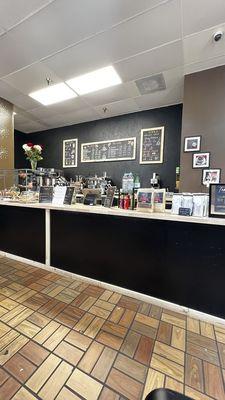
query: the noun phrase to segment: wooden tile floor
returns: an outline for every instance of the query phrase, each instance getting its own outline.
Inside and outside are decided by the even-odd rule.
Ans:
[[[142,400],[152,389],[160,387],[172,388],[197,400],[225,400],[225,327],[212,325],[114,292],[24,264],[0,256],[0,400],[32,400],[36,399],[51,400],[75,400],[79,399],[96,400]]]

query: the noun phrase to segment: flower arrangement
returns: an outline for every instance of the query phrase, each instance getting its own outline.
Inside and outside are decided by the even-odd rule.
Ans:
[[[37,145],[33,145],[35,144],[29,142],[29,143],[24,144],[22,147],[25,153],[26,157],[26,159],[30,161],[31,163],[31,167],[32,169],[36,169],[37,165],[37,162],[43,159],[42,155],[43,146],[38,144]]]

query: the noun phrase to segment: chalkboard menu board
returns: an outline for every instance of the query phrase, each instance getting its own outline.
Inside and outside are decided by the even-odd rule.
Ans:
[[[136,155],[136,137],[131,137],[133,138],[119,139],[107,141],[103,141],[90,143],[85,143],[81,145],[81,162],[96,162],[111,161],[126,160],[130,160],[135,159]]]
[[[63,168],[68,168],[77,167],[77,153],[78,143],[78,139],[70,139],[68,140],[64,140],[63,143]]]
[[[140,155],[140,164],[146,164],[163,163],[163,158],[164,136],[164,127],[155,127],[157,128],[146,129],[142,129],[141,132]]]

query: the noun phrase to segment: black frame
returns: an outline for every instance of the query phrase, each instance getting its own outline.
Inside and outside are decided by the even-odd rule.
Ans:
[[[204,171],[212,170],[216,170],[219,171],[219,181],[221,177],[221,168],[212,168],[208,167],[210,168],[203,168],[202,171],[202,185],[205,186],[207,185],[204,185],[203,181],[203,177]],[[217,183],[220,184],[220,183],[221,182]],[[211,186],[211,183],[210,184]]]
[[[183,152],[186,153],[200,152],[201,148],[202,135],[195,135],[193,136],[188,136],[184,137],[183,148]],[[199,150],[194,149],[192,150],[185,150],[185,143],[186,139],[190,139],[192,138],[200,138],[200,143]]]
[[[192,168],[195,169],[201,169],[201,168],[205,169],[210,168],[210,157],[211,153],[209,152],[195,152],[192,156]],[[209,156],[209,165],[207,166],[203,166],[195,167],[194,164],[194,156],[197,154],[208,154]]]
[[[215,214],[211,212],[212,195],[212,193],[213,187],[218,186],[224,186],[225,189],[225,183],[220,183],[218,184],[210,184],[209,191],[209,211],[208,215],[209,217],[218,218],[225,218],[225,213],[223,214]]]

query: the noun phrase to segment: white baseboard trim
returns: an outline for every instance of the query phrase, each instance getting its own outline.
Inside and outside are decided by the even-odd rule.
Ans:
[[[83,276],[57,268],[41,263],[15,255],[8,253],[0,251],[0,256],[6,257],[29,265],[47,270],[51,272],[55,272],[61,275],[69,277],[75,280],[79,280],[113,291],[120,293],[120,294],[136,298],[136,299],[162,307],[177,312],[184,314],[190,317],[214,324],[219,325],[225,326],[225,319],[220,318],[212,315],[183,306],[160,299],[147,295],[128,289],[122,287],[107,283],[96,280],[88,277]]]

